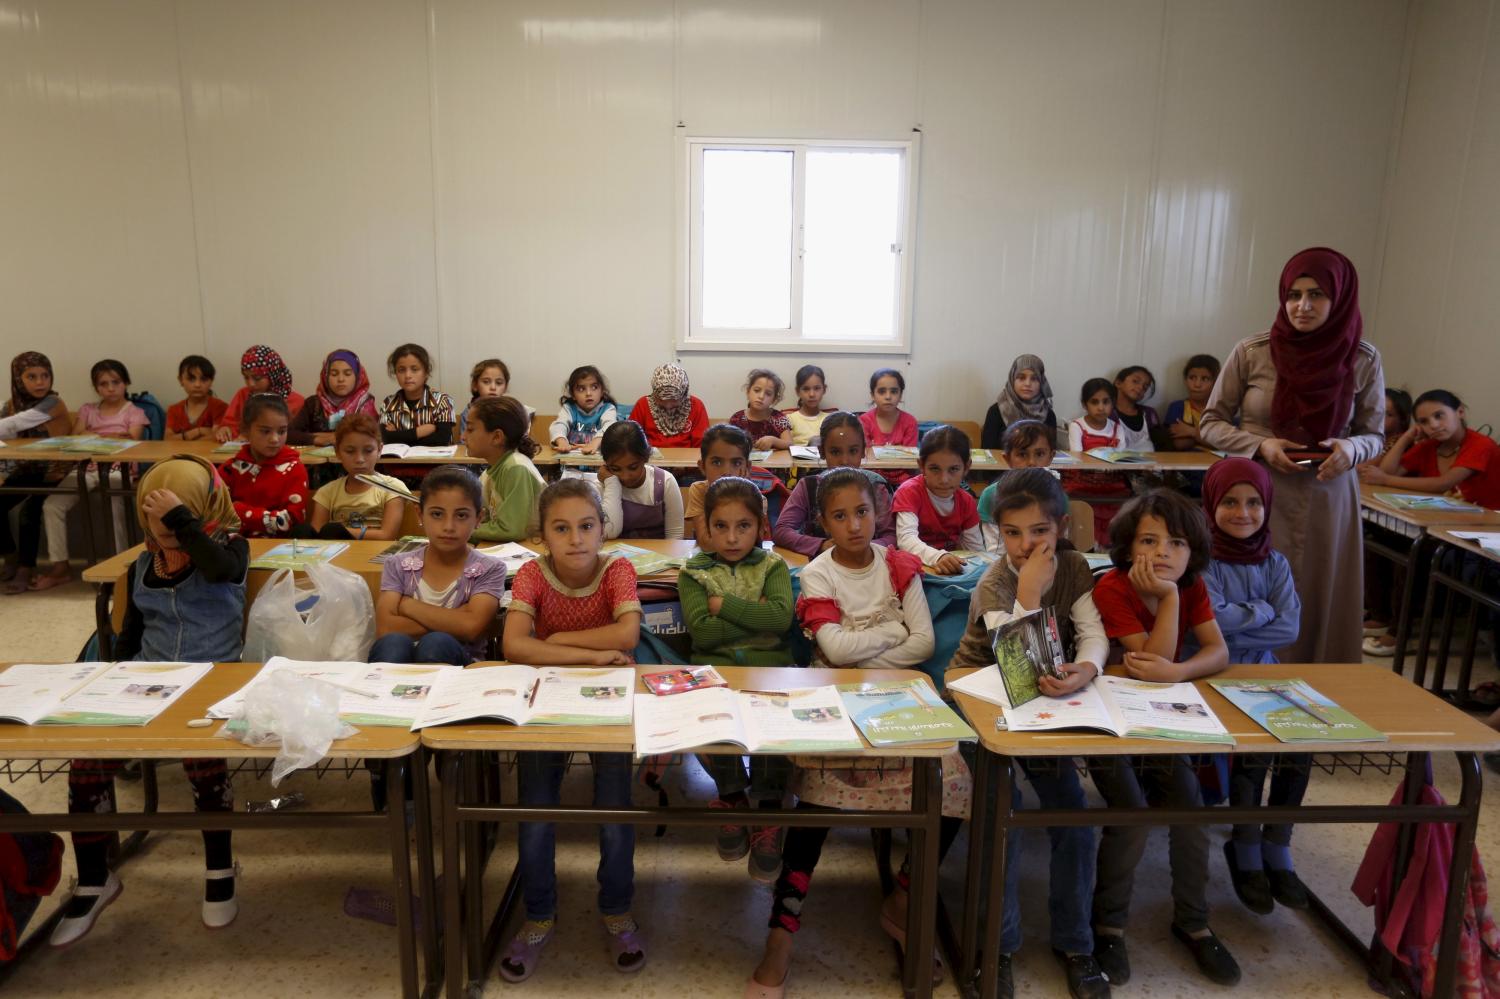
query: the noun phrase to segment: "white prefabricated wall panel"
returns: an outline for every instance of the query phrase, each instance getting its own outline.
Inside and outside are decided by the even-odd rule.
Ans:
[[[1500,396],[1494,387],[1500,370],[1500,141],[1500,4],[1490,0],[1428,0],[1419,6],[1413,32],[1411,81],[1407,94],[1398,157],[1389,196],[1379,309],[1388,383],[1416,394],[1441,387],[1457,393],[1467,404],[1471,423],[1500,424]]]
[[[9,347],[49,349],[70,402],[87,397],[86,365],[109,353],[133,365],[138,385],[173,398],[172,361],[187,351],[208,351],[232,389],[238,352],[261,339],[282,349],[309,390],[323,350],[349,345],[378,366],[394,343],[413,338],[435,351],[441,384],[461,397],[471,361],[497,353],[513,366],[515,392],[546,412],[572,365],[599,363],[624,399],[643,391],[650,368],[673,354],[677,134],[899,138],[923,130],[912,358],[687,353],[682,357],[715,416],[740,407],[743,373],[755,362],[790,373],[807,360],[828,368],[832,402],[857,408],[872,366],[908,363],[909,407],[922,416],[980,419],[1014,353],[1033,349],[1047,358],[1061,416],[1074,413],[1079,382],[1137,360],[1156,368],[1166,401],[1188,353],[1218,352],[1269,323],[1279,268],[1289,253],[1316,242],[1343,248],[1366,275],[1366,309],[1376,341],[1377,224],[1398,112],[1407,5],[1403,0],[1323,0],[1317,3],[1123,0],[845,0],[709,3],[698,0],[320,0],[308,3],[0,1],[0,189],[13,224],[0,227],[0,317]]]

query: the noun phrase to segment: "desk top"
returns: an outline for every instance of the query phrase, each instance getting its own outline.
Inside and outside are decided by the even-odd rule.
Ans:
[[[426,729],[421,732],[423,744],[432,750],[634,752],[634,726],[517,726],[496,722],[492,723],[463,723]],[[858,681],[870,682],[919,679],[931,683],[924,673],[908,670],[854,670],[790,667],[716,667],[734,689],[773,690],[802,688]],[[866,746],[857,756],[873,758],[939,757],[951,751],[956,743],[948,742],[881,748]],[[743,748],[721,743],[716,747],[702,747],[707,752],[744,753]],[[658,671],[666,667],[655,665],[637,667],[637,674]],[[649,693],[645,685],[638,680],[632,693]],[[475,666],[497,665],[476,662]]]
[[[208,707],[246,685],[262,667],[257,663],[220,663],[149,725],[138,727],[32,726],[0,721],[0,759],[48,759],[91,758],[106,759],[259,758],[270,759],[277,755],[276,747],[253,748],[237,741],[215,738],[222,721],[206,728],[187,728],[187,721],[204,717]],[[412,754],[420,743],[417,734],[402,728],[365,726],[353,737],[335,742],[326,757],[331,759],[396,758]]]
[[[333,559],[331,564],[379,580],[384,564],[370,560],[394,542],[389,541],[369,540],[345,542],[349,548]],[[139,544],[85,569],[82,577],[84,581],[96,585],[115,582],[145,549],[143,544]],[[685,559],[695,549],[695,542],[688,540],[630,539],[621,543]],[[288,543],[288,539],[248,539],[252,560],[278,545]],[[809,559],[799,553],[778,547],[774,551],[792,567],[804,566]],[[644,577],[650,579],[676,578],[675,571]],[[545,550],[540,543],[527,542],[525,546],[540,552]],[[481,542],[478,547],[486,547],[489,543]],[[257,569],[251,572],[270,572]]]
[[[1500,563],[1500,553],[1484,548],[1476,541],[1469,539],[1457,537],[1453,532],[1456,528],[1452,529],[1442,528],[1433,528],[1428,532],[1431,536],[1447,544],[1496,563]],[[1495,529],[1500,530],[1500,526]]]
[[[1399,485],[1374,487],[1361,483],[1360,488],[1360,504],[1362,508],[1394,519],[1405,524],[1425,529],[1446,526],[1490,527],[1500,530],[1500,511],[1485,510],[1477,512],[1417,511],[1396,508],[1375,498],[1374,492],[1403,492]]]
[[[1499,733],[1383,666],[1363,664],[1286,664],[1266,666],[1237,665],[1194,684],[1237,743],[1233,746],[1165,740],[1127,739],[1090,731],[1008,732],[995,730],[995,720],[1001,713],[997,706],[953,690],[953,695],[987,750],[1010,757],[1148,755],[1239,752],[1320,753],[1454,751],[1492,752],[1500,749]],[[1300,679],[1388,737],[1388,742],[1282,743],[1250,719],[1208,684],[1208,679]],[[950,680],[974,671],[958,669],[949,675]]]

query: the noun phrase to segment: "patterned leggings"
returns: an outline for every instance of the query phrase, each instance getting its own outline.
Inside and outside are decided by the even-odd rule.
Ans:
[[[830,830],[825,827],[787,827],[782,853],[783,867],[773,891],[773,903],[768,926],[773,929],[779,928],[795,934],[800,928],[802,908],[810,886],[810,880]],[[962,825],[961,818],[942,816],[939,837],[939,863],[945,857]],[[909,854],[897,874],[897,884],[903,890],[909,889]],[[832,811],[820,806],[799,802],[798,810]]]
[[[68,781],[69,813],[114,813],[116,809],[114,779],[126,761],[74,759],[71,763]],[[231,782],[223,759],[186,759],[181,762],[192,788],[196,811],[232,811],[234,802]],[[77,862],[79,883],[83,885],[103,885],[108,877],[108,848],[115,836],[113,832],[85,831],[71,833]],[[232,866],[231,832],[227,830],[203,830],[206,870],[223,870]]]

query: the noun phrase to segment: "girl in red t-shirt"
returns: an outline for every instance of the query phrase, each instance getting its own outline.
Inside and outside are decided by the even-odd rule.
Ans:
[[[1227,665],[1228,653],[1201,576],[1212,558],[1212,540],[1203,511],[1180,493],[1160,489],[1127,502],[1111,524],[1111,557],[1115,567],[1098,580],[1092,593],[1107,635],[1124,649],[1123,662],[1128,675],[1140,680],[1167,683],[1188,681],[1218,673]],[[1172,934],[1192,953],[1201,972],[1219,984],[1234,984],[1241,974],[1230,952],[1209,928],[1206,889],[1209,878],[1208,834],[1205,826],[1173,826],[1169,842],[1173,904]],[[1143,854],[1149,832],[1146,827],[1108,826],[1106,817],[1099,848],[1093,908],[1096,958],[1112,982],[1130,978],[1125,935],[1135,871]],[[1177,808],[1202,806],[1202,791],[1189,756],[1155,758],[1151,767],[1135,767],[1128,758],[1101,762],[1091,770],[1097,788],[1111,808],[1143,807],[1149,802]],[[1200,649],[1179,663],[1184,636],[1190,630]]]
[[[546,555],[523,566],[516,575],[502,640],[506,660],[537,665],[630,666],[642,615],[633,567],[624,557],[602,557],[604,510],[594,485],[579,479],[564,479],[543,490],[538,499],[538,518]],[[522,982],[533,974],[556,925],[555,827],[551,823],[521,822],[518,835],[519,863],[526,919],[501,958],[499,974],[509,982]],[[634,826],[627,824],[600,825],[597,905],[609,937],[613,966],[622,973],[638,972],[647,958],[632,914]],[[558,804],[567,754],[560,752],[529,752],[518,755],[518,794],[523,806],[542,807]],[[625,808],[631,805],[631,762],[629,753],[589,753],[594,772],[594,808]]]
[[[1360,480],[1373,485],[1398,486],[1405,490],[1447,494],[1455,490],[1467,501],[1492,509],[1500,509],[1500,448],[1490,437],[1467,429],[1463,404],[1454,393],[1439,389],[1421,394],[1414,404],[1415,421],[1386,453],[1377,467],[1360,467]]]
[[[923,437],[919,452],[920,477],[908,479],[896,491],[892,501],[892,512],[895,518],[898,548],[916,556],[937,573],[954,576],[964,570],[964,561],[953,550],[983,551],[984,545],[976,500],[963,484],[970,467],[971,447],[966,433],[950,426],[941,426],[931,430]]]

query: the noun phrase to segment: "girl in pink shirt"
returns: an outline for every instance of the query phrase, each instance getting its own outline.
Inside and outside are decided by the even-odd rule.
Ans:
[[[149,421],[146,413],[126,398],[130,380],[128,371],[120,361],[106,358],[92,366],[91,379],[100,401],[82,405],[75,418],[70,433],[141,441]],[[52,563],[51,570],[33,580],[30,588],[41,591],[70,581],[67,525],[68,513],[78,502],[78,492],[70,490],[49,495],[43,507],[43,514],[48,553]],[[125,522],[125,497],[117,496],[110,499],[115,543],[119,551],[128,546]],[[83,474],[90,490],[97,487],[99,478],[97,465],[91,462],[70,472],[59,485],[75,487],[78,475]],[[110,473],[109,480],[113,486],[121,486],[121,471],[117,468]]]

